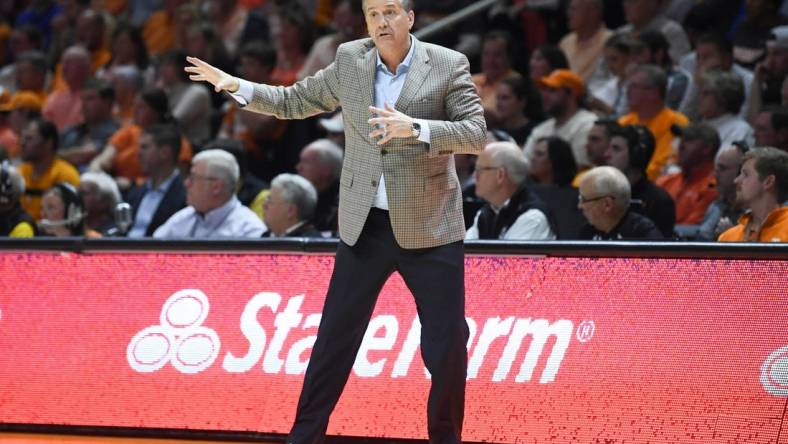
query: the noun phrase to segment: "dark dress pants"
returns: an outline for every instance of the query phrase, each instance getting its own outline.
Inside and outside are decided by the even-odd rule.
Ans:
[[[421,355],[432,377],[426,416],[430,443],[459,443],[462,429],[467,360],[466,345],[468,330],[464,315],[464,255],[462,241],[437,247],[421,249],[402,249],[395,240],[387,211],[372,208],[357,244],[351,247],[340,241],[318,332],[306,373],[294,423],[287,442],[298,444],[323,443],[330,416],[345,386],[370,319],[379,293],[387,279],[394,271],[398,271],[414,296],[421,325]]]

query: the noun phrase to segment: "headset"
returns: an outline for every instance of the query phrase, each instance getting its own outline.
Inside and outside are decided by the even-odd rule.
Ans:
[[[53,221],[45,219],[40,220],[38,224],[42,229],[66,226],[72,233],[81,235],[82,222],[85,216],[84,205],[77,189],[69,183],[61,182],[56,184],[53,188],[58,189],[64,205],[65,211],[65,217],[63,220]]]

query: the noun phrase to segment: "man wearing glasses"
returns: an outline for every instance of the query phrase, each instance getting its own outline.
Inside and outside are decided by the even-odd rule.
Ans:
[[[589,223],[581,231],[580,238],[588,240],[612,240],[663,239],[663,235],[653,222],[648,218],[630,210],[631,191],[629,181],[623,173],[614,167],[603,166],[590,169],[583,177],[579,185],[578,206]]]

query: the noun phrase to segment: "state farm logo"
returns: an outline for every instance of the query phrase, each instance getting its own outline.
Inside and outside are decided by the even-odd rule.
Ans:
[[[202,291],[195,289],[185,289],[177,292],[168,298],[163,307],[160,316],[160,325],[147,327],[134,336],[127,347],[127,359],[131,367],[138,372],[151,372],[159,370],[169,362],[181,373],[197,373],[209,367],[217,357],[220,347],[220,339],[215,331],[202,325],[209,313],[209,302],[207,297]]]
[[[762,365],[761,370],[761,382],[766,391],[776,396],[784,397],[788,397],[788,345],[772,352]]]
[[[551,321],[546,319],[495,316],[479,322],[467,316],[469,330],[467,379],[472,380],[487,374],[492,382],[514,381],[521,384],[535,379],[540,385],[554,382],[570,344],[587,344],[594,336],[596,325],[592,320],[581,321],[577,326],[567,318]],[[321,313],[302,313],[301,308],[306,295],[301,294],[285,299],[275,292],[262,292],[253,296],[244,306],[238,326],[248,345],[241,350],[226,349],[220,366],[226,373],[246,373],[257,369],[268,374],[303,375],[321,318]],[[215,331],[202,325],[209,314],[208,297],[198,289],[180,290],[168,298],[161,311],[160,324],[147,327],[135,335],[127,346],[127,359],[132,369],[139,372],[155,372],[169,363],[179,372],[193,374],[209,368],[218,357],[221,343]],[[355,375],[362,378],[388,377],[394,379],[420,374],[429,379],[429,374],[417,358],[421,335],[421,325],[417,317],[405,321],[395,314],[382,314],[371,318],[352,368]],[[258,315],[262,312],[275,316],[271,326],[261,324]],[[491,374],[482,371],[494,366]]]

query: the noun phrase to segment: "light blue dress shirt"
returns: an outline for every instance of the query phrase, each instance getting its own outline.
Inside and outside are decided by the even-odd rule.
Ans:
[[[158,238],[259,238],[267,228],[257,215],[247,207],[243,206],[235,195],[227,203],[202,215],[195,211],[194,207],[189,206],[177,212],[153,233],[153,237]]]
[[[152,183],[150,179],[144,184],[148,189],[140,202],[139,207],[136,213],[135,221],[126,237],[137,238],[144,237],[148,227],[152,220],[155,213],[174,179],[180,174],[176,167],[167,179],[156,188],[152,188]]]

